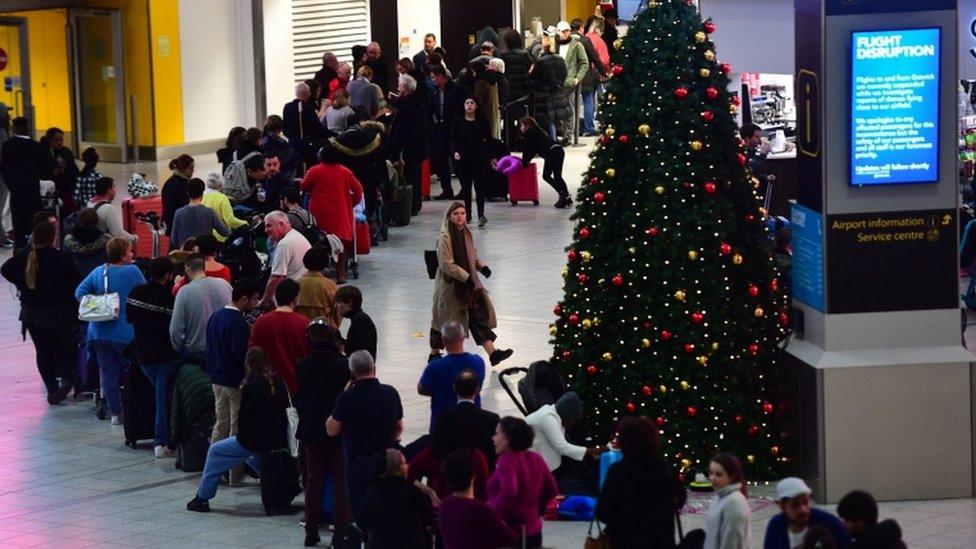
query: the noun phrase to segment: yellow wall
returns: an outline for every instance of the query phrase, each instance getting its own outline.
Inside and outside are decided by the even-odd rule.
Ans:
[[[595,11],[596,4],[596,0],[565,0],[566,10],[566,21],[571,21],[575,18],[581,18],[585,22],[587,18],[593,15]]]
[[[67,15],[64,9],[6,13],[3,16],[25,17],[27,21],[30,61],[31,93],[35,111],[35,123],[38,133],[43,133],[48,127],[56,126],[66,131],[71,131],[73,127],[71,112],[69,70],[66,36]],[[8,75],[0,72],[0,77]]]
[[[184,143],[182,96],[178,0],[149,0],[149,18],[152,49],[153,92],[155,100],[154,107],[156,127],[156,146],[163,146]],[[207,52],[198,52],[200,56]]]

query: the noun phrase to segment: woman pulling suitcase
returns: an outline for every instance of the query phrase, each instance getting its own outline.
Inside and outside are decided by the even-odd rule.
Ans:
[[[522,166],[527,168],[535,156],[539,155],[544,161],[542,177],[558,193],[559,198],[555,205],[556,208],[565,208],[573,204],[565,181],[562,176],[562,172],[565,155],[564,149],[552,139],[540,128],[534,118],[527,116],[519,120],[521,131],[523,135],[523,144]]]

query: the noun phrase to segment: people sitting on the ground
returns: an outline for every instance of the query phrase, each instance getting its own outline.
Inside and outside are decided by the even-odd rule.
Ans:
[[[295,370],[297,361],[309,354],[309,341],[306,331],[309,324],[309,319],[293,311],[300,291],[300,285],[292,279],[285,279],[275,287],[276,308],[259,316],[252,328],[249,346],[254,347],[262,347],[270,359],[272,368],[285,382],[290,393],[294,393],[297,387]]]
[[[438,510],[438,527],[445,547],[450,548],[481,549],[493,549],[499,547],[517,546],[517,534],[503,522],[489,505],[475,497],[475,466],[472,452],[461,449],[450,453],[443,460],[441,470],[444,481],[452,493],[443,499]]]
[[[429,446],[418,453],[409,463],[409,479],[418,483],[425,479],[432,492],[432,499],[436,501],[449,495],[451,491],[441,474],[441,466],[447,455],[457,450],[467,450],[472,453],[475,473],[475,497],[482,502],[487,500],[486,485],[489,474],[487,461],[482,452],[474,447],[472,433],[468,432],[464,423],[456,416],[440,417],[432,429]]]
[[[231,436],[212,444],[208,451],[197,494],[186,506],[189,511],[210,512],[209,500],[215,496],[220,477],[231,469],[245,463],[260,474],[260,453],[277,449],[287,445],[287,423],[286,408],[290,405],[287,389],[282,379],[274,373],[268,362],[268,357],[261,348],[251,348],[247,353],[245,382],[241,390],[241,401],[237,435]]]
[[[204,256],[205,260],[205,275],[209,277],[222,279],[230,283],[232,282],[232,276],[229,267],[219,262],[215,258],[218,245],[217,239],[211,234],[202,234],[192,240],[192,247],[194,252]],[[172,292],[175,297],[179,290],[189,282],[187,277],[180,277],[173,286]]]
[[[98,228],[114,237],[122,237],[134,243],[138,241],[137,235],[131,234],[124,230],[121,211],[113,203],[116,196],[116,191],[113,178],[103,177],[95,182],[95,194],[89,201],[86,207],[94,209],[98,217]]]
[[[322,274],[328,263],[329,253],[325,248],[315,247],[308,250],[303,259],[307,272],[299,279],[300,291],[295,311],[311,320],[320,317],[326,318],[337,330],[340,322],[334,304],[334,296],[338,290],[334,281]]]
[[[399,395],[393,386],[381,384],[376,377],[376,367],[371,355],[366,350],[359,350],[349,355],[349,365],[352,381],[351,386],[337,398],[331,415],[326,422],[327,435],[334,437],[342,435],[345,461],[349,508],[351,515],[357,518],[373,476],[374,455],[395,446],[400,439],[403,429],[403,410]]]
[[[344,347],[347,357],[360,350],[366,350],[374,360],[377,360],[377,333],[375,325],[369,315],[362,310],[363,298],[361,291],[356,286],[343,286],[337,290],[334,296],[335,307],[339,316],[350,319],[350,325],[344,341]]]
[[[307,330],[311,345],[311,353],[297,362],[296,369],[297,388],[294,403],[299,415],[296,439],[303,441],[306,454],[307,472],[305,491],[306,546],[317,543],[322,493],[327,473],[331,474],[334,487],[333,506],[333,525],[338,531],[350,522],[346,485],[345,468],[341,438],[329,436],[326,432],[326,420],[332,414],[336,399],[342,394],[350,379],[348,360],[342,353],[340,334],[329,318],[319,317],[310,322]]]
[[[206,258],[201,254],[192,254],[185,262],[187,283],[176,296],[172,320],[169,327],[169,334],[173,349],[183,357],[206,355],[206,332],[207,324],[212,314],[230,304],[232,300],[232,290],[230,284],[222,278],[208,277],[205,272]]]
[[[240,387],[245,371],[245,360],[251,331],[245,322],[245,316],[255,308],[260,298],[260,287],[255,279],[245,278],[234,282],[232,289],[232,302],[211,315],[206,326],[206,354],[205,369],[211,379],[215,406],[215,420],[212,434],[211,443],[224,439],[237,433],[240,404]],[[237,480],[233,471],[230,477],[231,482]]]
[[[838,503],[837,512],[844,524],[852,539],[853,548],[892,549],[899,549],[907,547],[902,540],[902,532],[898,523],[891,518],[878,522],[878,506],[874,498],[870,493],[860,490],[854,490],[845,495]]]
[[[246,225],[246,221],[235,216],[230,200],[222,191],[223,185],[223,179],[221,175],[216,173],[209,173],[206,184],[207,188],[204,192],[202,200],[202,204],[215,212],[220,220],[232,231]],[[215,230],[212,233],[218,242],[223,242],[228,238]]]
[[[473,447],[481,451],[486,457],[490,470],[494,470],[496,457],[493,439],[500,417],[495,413],[481,408],[475,401],[481,389],[482,380],[474,370],[461,370],[454,379],[453,386],[457,400],[457,404],[442,411],[438,418],[457,418],[465,427],[471,437]]]
[[[168,377],[179,355],[174,350],[169,337],[169,328],[172,320],[174,301],[169,286],[174,270],[174,263],[168,257],[157,257],[150,262],[148,270],[149,279],[147,283],[133,288],[126,302],[127,317],[134,329],[136,356],[139,364],[155,389],[155,404],[154,451],[156,459],[168,457],[167,438],[168,424],[166,398],[166,386]]]
[[[675,512],[683,506],[687,496],[684,487],[667,462],[658,455],[659,445],[659,429],[650,418],[630,416],[622,420],[616,430],[619,449],[623,456],[621,460],[611,465],[606,475],[597,503],[596,518],[606,525],[604,532],[609,537],[614,548],[632,549],[649,547],[674,547]]]
[[[97,266],[106,262],[106,245],[112,236],[98,228],[99,220],[97,212],[91,208],[84,208],[77,214],[77,223],[70,233],[65,236],[63,248],[70,256],[75,265],[80,273],[88,273]]]
[[[715,491],[715,495],[709,508],[705,530],[704,549],[746,548],[750,546],[750,527],[751,513],[746,497],[746,486],[742,466],[738,459],[730,453],[721,453],[712,457],[709,466],[709,478]]]
[[[566,439],[566,430],[570,428],[583,417],[583,402],[575,392],[566,392],[553,404],[544,405],[526,417],[525,421],[532,427],[535,435],[532,449],[543,457],[550,471],[559,479],[575,478],[579,467],[568,463],[564,465],[563,457],[580,463],[588,454],[593,457],[598,457],[601,450],[572,444]]]
[[[394,547],[406,549],[425,549],[431,546],[431,531],[434,525],[434,515],[430,500],[420,489],[407,479],[407,466],[403,453],[394,449],[387,449],[377,455],[374,461],[374,483],[365,496],[362,508],[357,515],[357,524],[367,536],[367,547]]]
[[[265,231],[269,238],[275,242],[274,251],[271,261],[270,274],[261,304],[262,308],[269,308],[275,295],[275,288],[282,280],[289,279],[296,281],[307,272],[303,262],[304,255],[311,247],[307,239],[298,231],[293,229],[287,215],[280,211],[273,211],[264,217]]]
[[[418,394],[431,397],[430,427],[432,431],[440,413],[458,403],[454,388],[455,379],[459,373],[465,370],[471,370],[477,375],[479,388],[484,382],[485,364],[480,356],[464,351],[464,343],[466,339],[463,325],[454,320],[450,320],[441,327],[441,335],[447,352],[446,356],[431,355],[418,383]],[[481,404],[480,395],[475,395],[475,403],[479,408]]]
[[[839,519],[828,512],[814,507],[811,497],[812,491],[803,480],[795,477],[787,477],[778,482],[776,488],[777,501],[782,513],[773,517],[768,524],[764,540],[764,549],[791,549],[801,545],[809,529],[818,526],[824,527],[836,541],[838,547],[843,549],[851,546],[850,536]]]
[[[170,245],[171,249],[179,248],[187,238],[213,234],[214,230],[224,237],[230,236],[230,230],[219,217],[215,211],[203,204],[205,185],[202,180],[194,178],[187,183],[186,188],[189,204],[180,208],[174,213],[173,226],[170,233]]]

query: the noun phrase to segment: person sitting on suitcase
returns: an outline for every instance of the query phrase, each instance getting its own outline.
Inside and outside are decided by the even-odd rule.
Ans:
[[[565,153],[562,147],[547,135],[539,126],[534,118],[527,116],[519,120],[521,131],[523,135],[523,147],[522,164],[523,168],[528,167],[534,156],[539,155],[544,161],[542,177],[558,194],[559,198],[555,205],[556,208],[564,208],[573,204],[565,181],[562,176],[563,163],[565,159]]]
[[[113,237],[120,237],[128,239],[135,245],[139,237],[124,230],[121,211],[113,203],[116,196],[116,191],[113,178],[103,177],[95,181],[95,195],[87,202],[87,207],[95,210],[99,218],[98,226],[100,230],[109,234]]]
[[[210,446],[196,496],[185,505],[188,511],[210,512],[209,500],[215,496],[221,475],[245,463],[260,474],[260,453],[275,450],[287,446],[287,434],[288,424],[286,409],[290,402],[284,381],[274,373],[270,366],[267,355],[261,347],[252,347],[248,352],[245,362],[245,382],[241,391],[241,400],[237,434],[221,440]]]
[[[225,237],[230,236],[230,230],[219,217],[215,211],[203,204],[203,197],[205,190],[205,183],[197,177],[188,181],[186,192],[189,199],[189,204],[178,209],[174,215],[170,236],[170,249],[179,249],[187,238],[211,234],[215,231]]]

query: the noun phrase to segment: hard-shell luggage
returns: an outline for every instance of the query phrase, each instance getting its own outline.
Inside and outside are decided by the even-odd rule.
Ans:
[[[186,472],[197,472],[203,470],[209,448],[215,417],[207,415],[198,419],[191,425],[189,433],[183,441],[177,445],[175,467]]]
[[[409,225],[412,212],[413,196],[413,187],[409,185],[400,185],[396,190],[396,200],[392,210],[392,224],[398,226],[404,226]]]
[[[356,238],[356,255],[364,255],[369,254],[371,245],[370,227],[368,223],[355,222]]]
[[[514,206],[521,201],[531,201],[536,207],[539,203],[539,195],[537,171],[534,161],[526,167],[518,170],[508,176],[508,191],[510,203]]]
[[[137,219],[136,214],[154,212],[161,218],[163,211],[161,194],[149,197],[137,199],[129,198],[124,199],[122,203],[124,229],[128,232],[139,236],[134,252],[136,257],[142,257],[153,258],[154,240],[154,235],[150,225]],[[158,245],[159,253],[165,254],[169,249],[169,240],[166,234],[155,235],[158,239]]]
[[[155,431],[155,391],[153,385],[135,361],[130,361],[125,374],[122,389],[123,420],[125,444],[134,449],[139,441],[154,439]]]
[[[261,453],[260,473],[261,499],[267,515],[288,514],[292,513],[291,504],[295,497],[302,491],[298,477],[298,466],[297,459],[291,456],[287,448]]]
[[[423,161],[422,165],[421,182],[421,196],[423,200],[431,200],[431,173],[430,160],[428,159]]]

